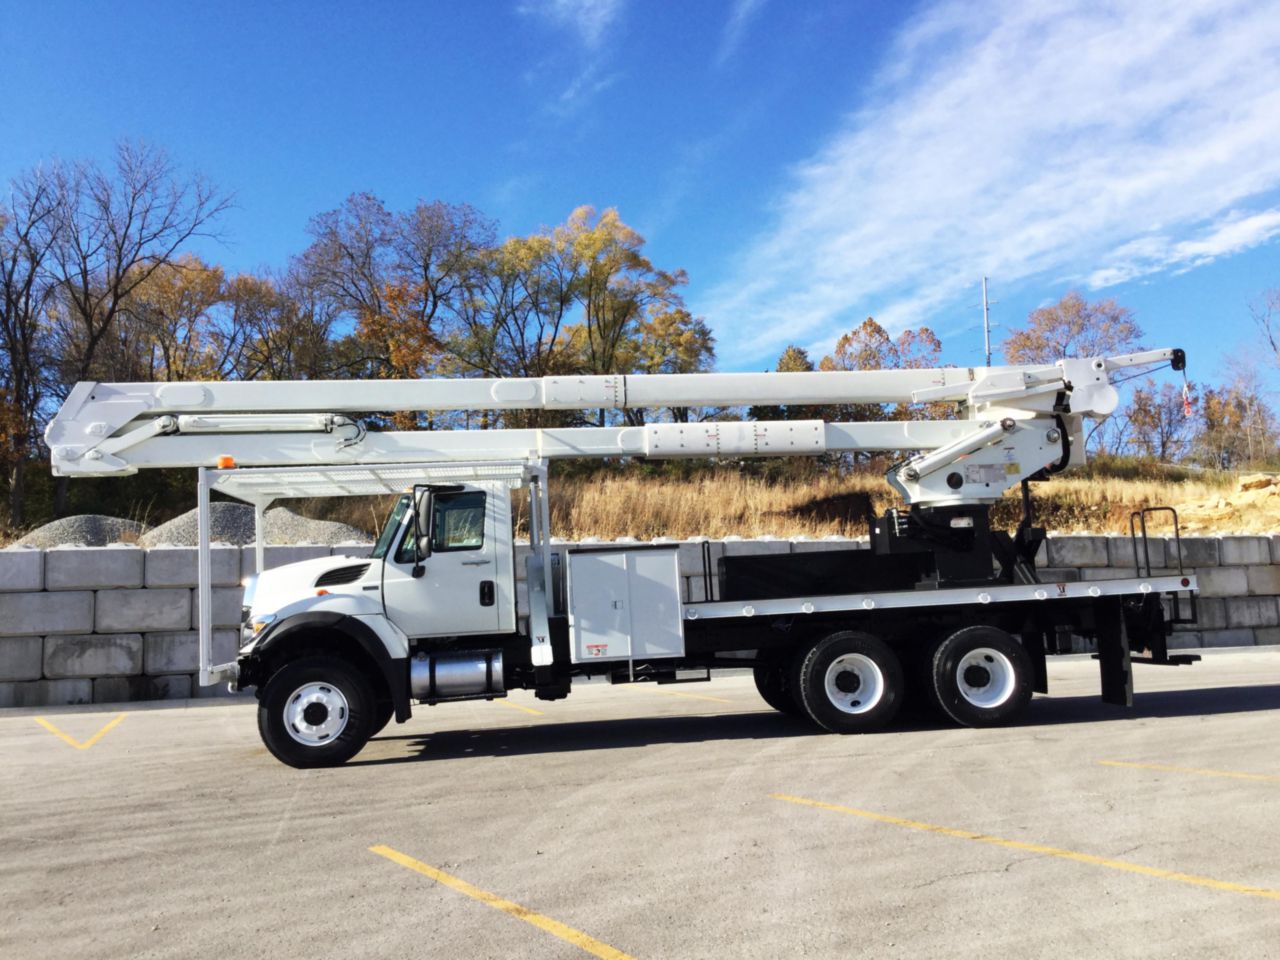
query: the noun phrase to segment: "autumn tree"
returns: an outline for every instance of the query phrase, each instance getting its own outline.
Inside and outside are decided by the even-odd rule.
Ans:
[[[1076,292],[1068,292],[1057,304],[1030,311],[1027,328],[1013,332],[1001,345],[1007,362],[1011,364],[1053,364],[1060,359],[1109,355],[1137,349],[1143,333],[1128,309],[1109,299],[1090,304]]]
[[[868,317],[862,324],[839,339],[832,354],[823,358],[818,369],[825,371],[854,371],[908,369],[922,369],[940,366],[941,342],[929,327],[905,330],[895,339],[873,318]],[[950,405],[913,405],[904,401],[892,404],[865,404],[843,405],[833,411],[834,418],[846,420],[879,420],[936,419],[952,415]]]
[[[751,419],[764,421],[818,419],[822,419],[822,410],[813,407],[794,405],[787,406],[753,406],[748,410]],[[784,373],[813,372],[815,367],[806,350],[793,344],[784,348],[774,368],[775,372]]]
[[[667,309],[660,308],[639,324],[634,360],[631,365],[634,371],[649,374],[681,374],[707,371],[713,366],[715,357],[715,339],[702,317],[694,317],[683,305]],[[668,408],[673,421],[688,422],[696,419],[693,408],[677,406]],[[643,414],[643,410],[627,412]],[[643,422],[639,417],[631,422]]]
[[[49,269],[50,249],[57,240],[57,191],[47,172],[37,169],[11,182],[8,209],[0,209],[0,462],[8,483],[10,523],[19,527],[25,519],[26,468],[36,446],[47,380],[48,346],[46,315],[55,288]]]
[[[1187,409],[1187,403],[1194,403],[1194,396],[1189,392],[1185,401],[1181,387],[1167,382],[1158,385],[1149,377],[1143,385],[1134,389],[1132,397],[1123,415],[1117,418],[1123,421],[1125,429],[1122,443],[1141,455],[1167,463],[1185,454],[1195,429],[1195,420]]]

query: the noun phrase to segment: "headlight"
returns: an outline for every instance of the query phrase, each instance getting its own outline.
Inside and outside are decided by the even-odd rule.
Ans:
[[[246,649],[266,627],[277,619],[276,614],[266,614],[255,617],[251,620],[247,618],[243,621],[241,630],[242,640],[241,650]]]

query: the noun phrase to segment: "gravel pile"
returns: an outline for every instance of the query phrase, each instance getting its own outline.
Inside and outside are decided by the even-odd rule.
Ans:
[[[89,546],[102,546],[117,542],[139,542],[146,528],[142,523],[101,515],[77,515],[56,520],[35,529],[16,541],[17,545],[47,549],[61,545],[78,544]]]
[[[266,542],[272,544],[314,543],[330,545],[347,542],[366,542],[371,539],[367,533],[348,524],[304,518],[282,507],[267,510],[265,516]],[[254,510],[250,505],[224,502],[212,502],[210,506],[211,540],[240,545],[252,543],[254,538]],[[192,510],[148,531],[138,539],[143,548],[161,545],[194,546],[198,544],[197,512]]]

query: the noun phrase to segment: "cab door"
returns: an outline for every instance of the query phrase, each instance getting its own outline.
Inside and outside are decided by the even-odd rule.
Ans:
[[[419,488],[416,497],[420,528],[430,549],[415,551],[414,523],[407,523],[397,546],[383,567],[383,602],[387,616],[410,637],[462,635],[499,632],[499,609],[496,585],[497,499],[483,489],[469,488],[444,492]]]

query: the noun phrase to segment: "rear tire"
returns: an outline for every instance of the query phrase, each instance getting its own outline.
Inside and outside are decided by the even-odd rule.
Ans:
[[[822,727],[834,733],[849,734],[870,732],[882,728],[892,720],[900,708],[904,686],[902,666],[890,646],[874,636],[851,631],[840,631],[821,639],[796,661],[791,674],[792,688],[808,716]]]
[[[950,635],[939,644],[931,660],[931,697],[946,715],[959,724],[972,727],[986,727],[1007,723],[1024,710],[1032,696],[1033,675],[1031,657],[1009,633],[994,627],[982,625],[964,628]]]
[[[268,749],[279,761],[296,768],[309,768],[341,765],[360,751],[372,734],[377,708],[371,685],[362,672],[350,662],[333,656],[317,655],[300,658],[282,667],[267,680],[259,705],[258,722],[261,738]]]
[[[761,697],[769,706],[786,715],[796,717],[807,717],[790,690],[788,680],[788,670],[783,663],[755,667],[753,672],[756,687]]]

